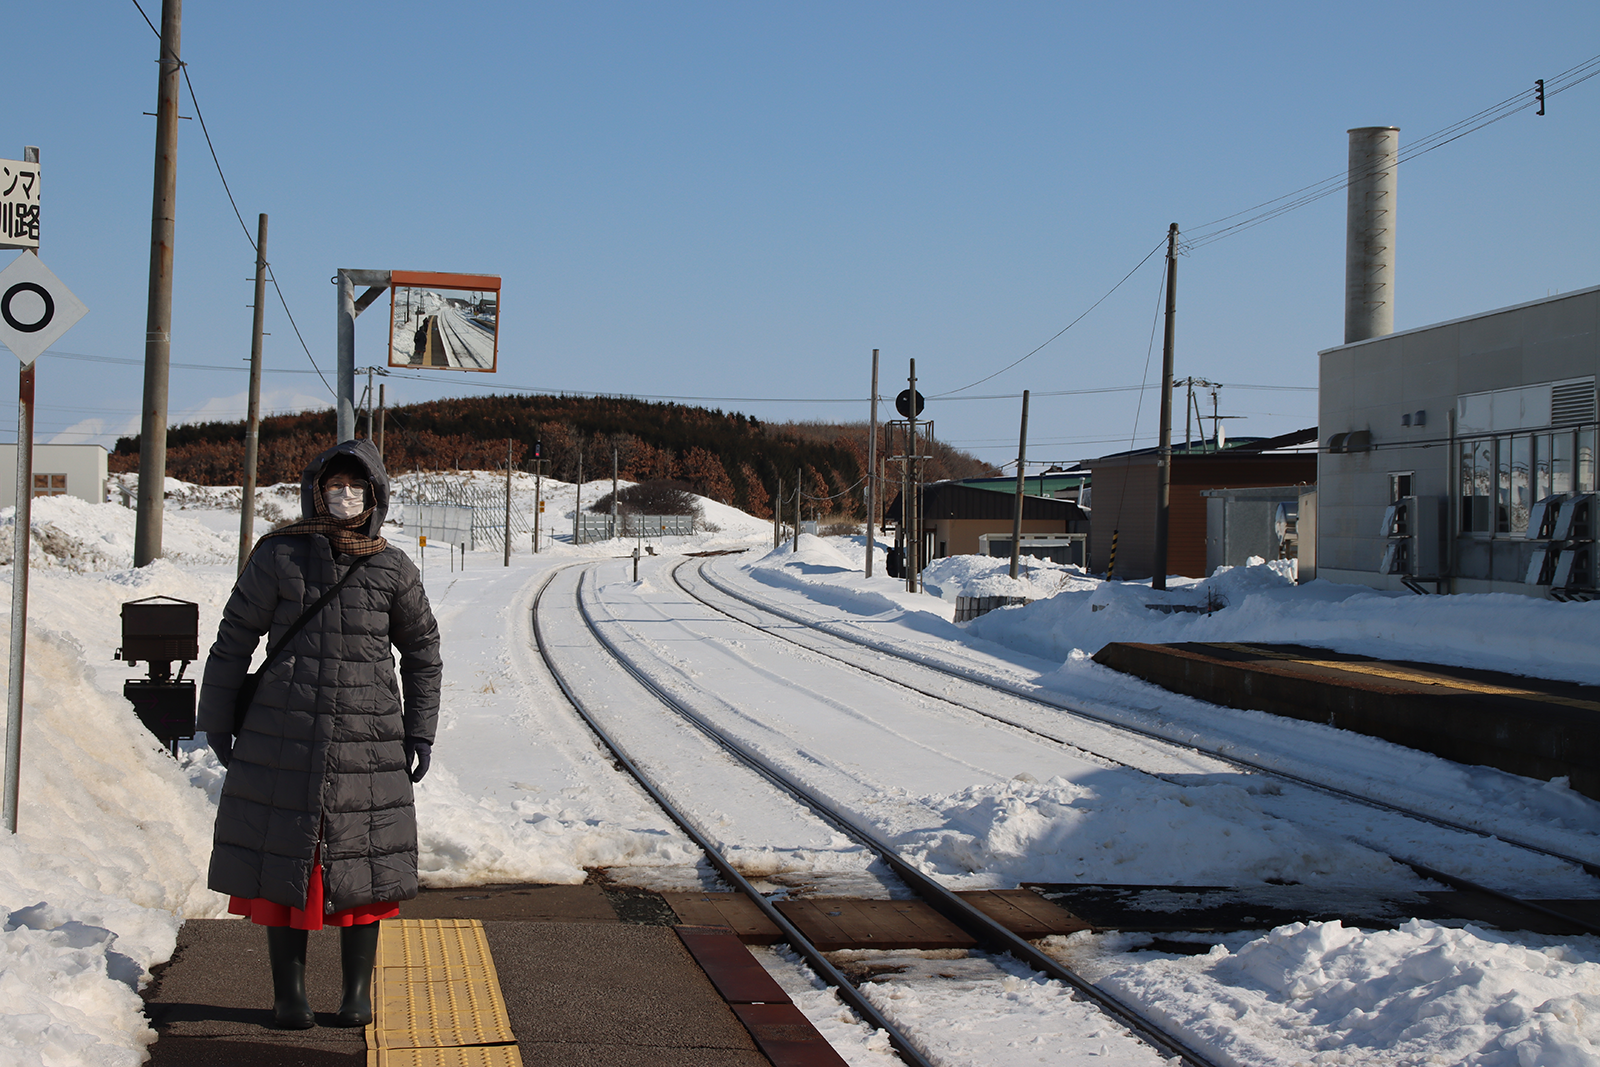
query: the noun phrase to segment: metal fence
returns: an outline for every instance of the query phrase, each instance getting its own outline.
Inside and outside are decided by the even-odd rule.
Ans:
[[[611,515],[585,512],[578,516],[577,535],[580,543],[608,540],[618,537],[631,538],[650,538],[670,536],[692,536],[695,531],[695,518],[687,515],[649,515],[623,514],[617,517],[620,530],[615,529]]]
[[[414,510],[420,507],[443,507],[469,509],[471,513],[471,548],[505,548],[507,491],[504,484],[492,487],[439,478],[428,478],[395,492],[396,502],[405,505],[408,523]],[[510,511],[510,533],[514,539],[531,534],[531,526],[526,516],[514,507]]]
[[[967,622],[1000,607],[1032,603],[1031,598],[1012,596],[993,596],[979,597],[957,596],[954,622]]]

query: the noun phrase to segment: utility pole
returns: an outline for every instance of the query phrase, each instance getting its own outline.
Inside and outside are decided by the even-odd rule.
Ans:
[[[175,235],[176,161],[179,93],[181,25],[181,0],[163,0],[162,12],[152,216],[138,494],[133,565],[143,567],[162,555],[171,325],[173,250]]]
[[[613,446],[613,487],[611,509],[611,538],[617,538],[621,536],[621,532],[618,526],[619,511],[618,496],[618,449]]]
[[[795,499],[793,544],[792,551],[797,553],[800,533],[801,515],[801,499],[802,471],[797,468]]]
[[[913,519],[908,527],[910,536],[906,540],[907,592],[918,592],[920,584],[922,537],[922,521],[917,458],[917,383],[914,357],[909,362],[909,392],[908,417],[909,437],[908,465],[910,488],[910,499],[902,512],[908,509]]]
[[[1024,477],[1029,398],[1029,390],[1023,390],[1022,407],[1017,476],[1013,525],[1012,548],[1009,571],[1010,578],[1017,579],[1019,572],[1020,542],[1024,503]]]
[[[872,356],[871,387],[866,505],[866,547],[865,577],[870,579],[873,574],[873,561],[875,540],[873,527],[876,493],[874,482],[877,465],[877,401],[879,358],[879,349],[873,349]]]
[[[578,452],[577,469],[577,481],[575,488],[574,535],[573,544],[582,544],[581,533],[581,495],[583,483],[583,453],[581,447]]]
[[[504,566],[509,568],[511,552],[511,506],[512,484],[512,455],[513,439],[507,438],[507,447],[506,475],[505,486],[504,539]]]
[[[378,387],[378,419],[374,442],[382,461],[384,453],[384,436],[386,417],[385,394],[385,385],[380,383]]]
[[[774,550],[778,549],[781,543],[781,515],[783,500],[783,484],[780,477],[777,481],[777,491],[774,499],[773,516],[773,544]]]
[[[1174,367],[1175,331],[1176,243],[1179,231],[1176,222],[1169,225],[1167,260],[1167,275],[1158,469],[1158,495],[1155,528],[1153,590],[1165,590],[1168,565],[1168,534],[1172,453],[1171,440],[1171,409]]]
[[[536,440],[535,444],[534,455],[536,479],[536,503],[534,515],[533,542],[533,554],[538,554],[540,550],[540,528],[543,509],[542,490],[542,441]]]
[[[260,393],[263,351],[266,257],[268,215],[263,213],[258,216],[258,235],[256,245],[256,272],[254,282],[253,318],[245,443],[245,466],[242,493],[238,571],[242,572],[254,541],[253,529],[259,443]]]
[[[374,437],[374,410],[375,398],[373,385],[375,368],[367,367],[368,381],[365,397],[366,427],[366,438],[371,442]]]

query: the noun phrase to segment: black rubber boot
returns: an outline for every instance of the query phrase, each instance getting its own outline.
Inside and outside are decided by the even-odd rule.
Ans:
[[[305,990],[305,969],[307,945],[307,931],[284,927],[267,927],[267,938],[274,991],[274,1024],[278,1029],[295,1030],[308,1029],[316,1025]]]
[[[341,932],[341,958],[343,977],[343,999],[333,1025],[344,1027],[364,1026],[372,1022],[374,1015],[371,992],[379,934],[379,921],[344,927]]]

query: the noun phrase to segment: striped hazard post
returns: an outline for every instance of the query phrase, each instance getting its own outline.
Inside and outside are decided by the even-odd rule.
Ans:
[[[1111,580],[1113,576],[1114,572],[1119,530],[1114,529],[1112,535],[1106,575],[1107,580]]]

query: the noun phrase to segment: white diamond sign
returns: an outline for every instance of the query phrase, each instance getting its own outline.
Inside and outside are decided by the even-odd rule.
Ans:
[[[88,312],[88,308],[31,252],[23,252],[0,275],[0,342],[16,354],[24,365],[30,364]]]

